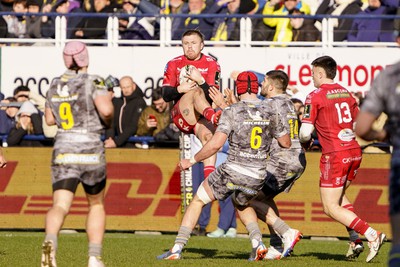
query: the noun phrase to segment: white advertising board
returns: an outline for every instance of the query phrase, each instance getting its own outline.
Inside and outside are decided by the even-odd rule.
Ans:
[[[400,49],[396,48],[333,48],[329,49],[317,48],[273,48],[268,47],[246,48],[206,47],[203,52],[217,58],[222,70],[221,77],[221,84],[223,88],[228,87],[233,88],[233,82],[230,78],[230,72],[237,70],[251,70],[263,73],[273,69],[281,69],[288,73],[291,85],[299,89],[303,97],[314,88],[312,83],[310,63],[317,57],[324,55],[329,55],[335,58],[339,67],[338,75],[335,80],[351,91],[367,91],[374,77],[386,66],[394,63],[400,59]],[[152,89],[161,84],[164,69],[167,62],[174,57],[182,54],[182,49],[178,47],[163,48],[159,47],[89,47],[90,60],[89,73],[101,75],[105,78],[110,74],[118,78],[127,75],[132,76],[141,89],[145,92],[146,98],[150,97]],[[62,49],[54,47],[5,47],[1,48],[1,92],[6,96],[11,96],[14,88],[22,84],[44,95],[52,78],[61,75],[65,68],[62,59]]]

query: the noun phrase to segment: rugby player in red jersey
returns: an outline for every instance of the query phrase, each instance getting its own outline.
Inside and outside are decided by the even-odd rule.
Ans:
[[[222,111],[215,111],[211,106],[212,101],[209,97],[208,89],[212,86],[219,87],[220,67],[217,61],[213,58],[202,53],[204,46],[204,39],[202,33],[197,30],[187,30],[182,37],[182,41],[183,55],[174,58],[167,63],[164,73],[163,86],[162,84],[163,99],[167,102],[174,101],[174,106],[171,111],[172,119],[177,127],[184,133],[189,134],[195,134],[203,145],[211,138]],[[204,173],[205,179],[215,168],[216,156],[214,155],[204,160]]]
[[[311,63],[313,82],[316,89],[307,96],[305,103],[305,112],[300,130],[300,142],[305,143],[310,142],[312,132],[316,129],[318,139],[322,148],[322,155],[320,161],[320,194],[324,211],[329,217],[346,226],[350,236],[350,246],[346,258],[356,258],[364,250],[363,245],[357,233],[364,235],[368,241],[370,252],[365,260],[369,262],[376,256],[385,238],[385,234],[377,231],[355,214],[353,206],[346,195],[346,190],[355,178],[362,159],[362,151],[355,138],[353,127],[359,108],[355,99],[349,91],[334,81],[337,71],[337,65],[334,59],[328,56],[323,56],[316,59]]]

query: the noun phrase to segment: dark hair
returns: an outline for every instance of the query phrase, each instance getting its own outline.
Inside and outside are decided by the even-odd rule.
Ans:
[[[12,97],[7,97],[3,100],[8,100],[10,102],[17,102],[17,99],[11,96]]]
[[[272,80],[274,87],[285,92],[289,82],[289,78],[287,74],[283,71],[279,70],[271,70],[273,71],[268,71],[266,74],[270,80]]]
[[[18,87],[14,89],[13,94],[14,96],[18,94],[20,92],[30,92],[30,90],[27,86],[22,85],[18,86]]]
[[[315,67],[320,67],[325,70],[327,78],[332,79],[334,79],[336,76],[337,68],[337,64],[335,60],[332,57],[328,56],[322,56],[317,58],[310,64]]]
[[[301,100],[297,98],[293,98],[289,99],[291,100],[293,104],[299,103],[298,104],[304,105],[302,100]]]
[[[199,30],[195,29],[188,29],[190,30],[186,30],[182,35],[182,39],[186,36],[195,35],[199,36],[201,40],[202,43],[204,43],[204,36]]]
[[[160,87],[156,87],[158,88],[153,89],[152,94],[152,101],[159,100],[161,97],[162,99],[162,88]]]

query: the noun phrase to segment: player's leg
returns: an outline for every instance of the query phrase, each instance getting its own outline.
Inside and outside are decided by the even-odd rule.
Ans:
[[[215,131],[215,127],[204,119],[203,118],[199,120],[194,129],[196,136],[201,142],[203,146],[211,139],[214,131]],[[215,154],[210,157],[206,159],[203,161],[204,167],[204,179],[208,179],[207,178],[215,169],[216,158],[216,154]]]
[[[245,226],[249,234],[249,238],[251,242],[252,247],[252,251],[249,258],[249,261],[256,261],[264,259],[267,252],[267,248],[262,241],[262,235],[257,222],[257,216],[255,211],[252,207],[248,206],[242,206],[236,205],[239,217],[242,222]]]
[[[86,227],[86,231],[88,238],[89,246],[88,244],[89,267],[100,267],[104,266],[101,258],[102,254],[102,246],[104,237],[105,229],[106,217],[104,205],[105,181],[104,179],[103,181],[93,186],[84,185],[86,196],[89,206],[89,211],[87,216]]]
[[[196,88],[184,94],[181,98],[179,102],[179,107],[180,111],[184,118],[189,124],[194,125],[197,121],[200,115],[203,115],[206,119],[214,124],[218,122],[221,112],[215,112],[208,101],[206,100],[205,95],[203,90],[199,88]]]
[[[56,189],[53,193],[53,204],[49,211],[47,212],[45,222],[46,222],[45,229],[46,234],[45,239],[42,245],[42,250],[41,267],[52,267],[56,266],[56,254],[58,246],[58,235],[60,230],[69,211],[74,197],[74,193],[79,182],[78,179],[69,179],[65,180],[62,180],[52,186],[63,188],[64,187],[69,189]]]
[[[191,233],[195,226],[199,218],[203,206],[215,200],[211,189],[207,181],[204,181],[199,187],[194,198],[190,203],[186,210],[176,237],[174,246],[168,251],[161,255],[156,258],[161,259],[173,260],[180,259],[183,247],[186,245],[190,237]]]
[[[386,239],[386,235],[384,233],[376,231],[375,229],[370,226],[367,222],[362,220],[357,216],[351,223],[349,227],[353,229],[357,232],[365,236],[368,241],[368,245],[370,249],[368,256],[367,254],[366,262],[370,262],[378,253],[382,245]],[[346,188],[348,188],[353,180],[356,178],[357,171],[361,164],[362,158],[362,154],[361,149],[353,149],[349,151],[351,161],[347,164],[349,164],[346,175],[347,179],[346,184]],[[345,159],[350,157],[346,154],[341,156],[342,157],[338,159],[342,162],[346,162]],[[351,202],[344,195],[341,202],[346,201]]]
[[[358,258],[360,254],[364,251],[364,247],[363,243],[358,234],[355,230],[346,226],[346,230],[348,231],[349,237],[349,247],[346,256],[347,259],[351,259]],[[354,212],[354,208],[352,204],[348,199],[346,195],[344,195],[342,199],[342,201],[341,206],[346,209],[351,211]]]
[[[279,240],[271,240],[271,245],[271,246],[276,247],[277,252],[280,252],[279,243],[282,247],[282,242],[283,240],[283,249],[281,253],[281,257],[285,257],[289,256],[292,252],[295,245],[299,242],[302,237],[302,235],[300,231],[296,229],[291,228],[286,222],[279,217],[279,212],[274,199],[270,198],[265,201],[268,206],[266,217],[266,222],[271,230],[271,239],[273,234],[277,234],[282,240],[280,243]]]
[[[192,232],[192,235],[201,236],[205,236],[206,234],[206,228],[209,223],[211,210],[211,204],[208,204],[203,207],[197,224]],[[196,193],[200,185],[204,180],[204,167],[203,162],[198,162],[191,167],[193,184],[192,182],[193,188],[193,192]]]
[[[328,216],[346,226],[365,236],[369,242],[370,249],[370,253],[367,257],[367,262],[371,261],[377,254],[383,242],[386,237],[385,234],[376,231],[376,230],[369,226],[369,224],[361,219],[353,212],[341,206],[342,199],[344,194],[344,188],[328,188],[320,187],[321,199],[323,206],[324,211]]]

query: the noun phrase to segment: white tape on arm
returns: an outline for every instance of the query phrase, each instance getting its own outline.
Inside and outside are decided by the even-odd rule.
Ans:
[[[314,130],[314,125],[309,123],[303,123],[301,126],[300,130],[299,137],[301,143],[305,143],[309,141],[311,139],[311,135]]]

